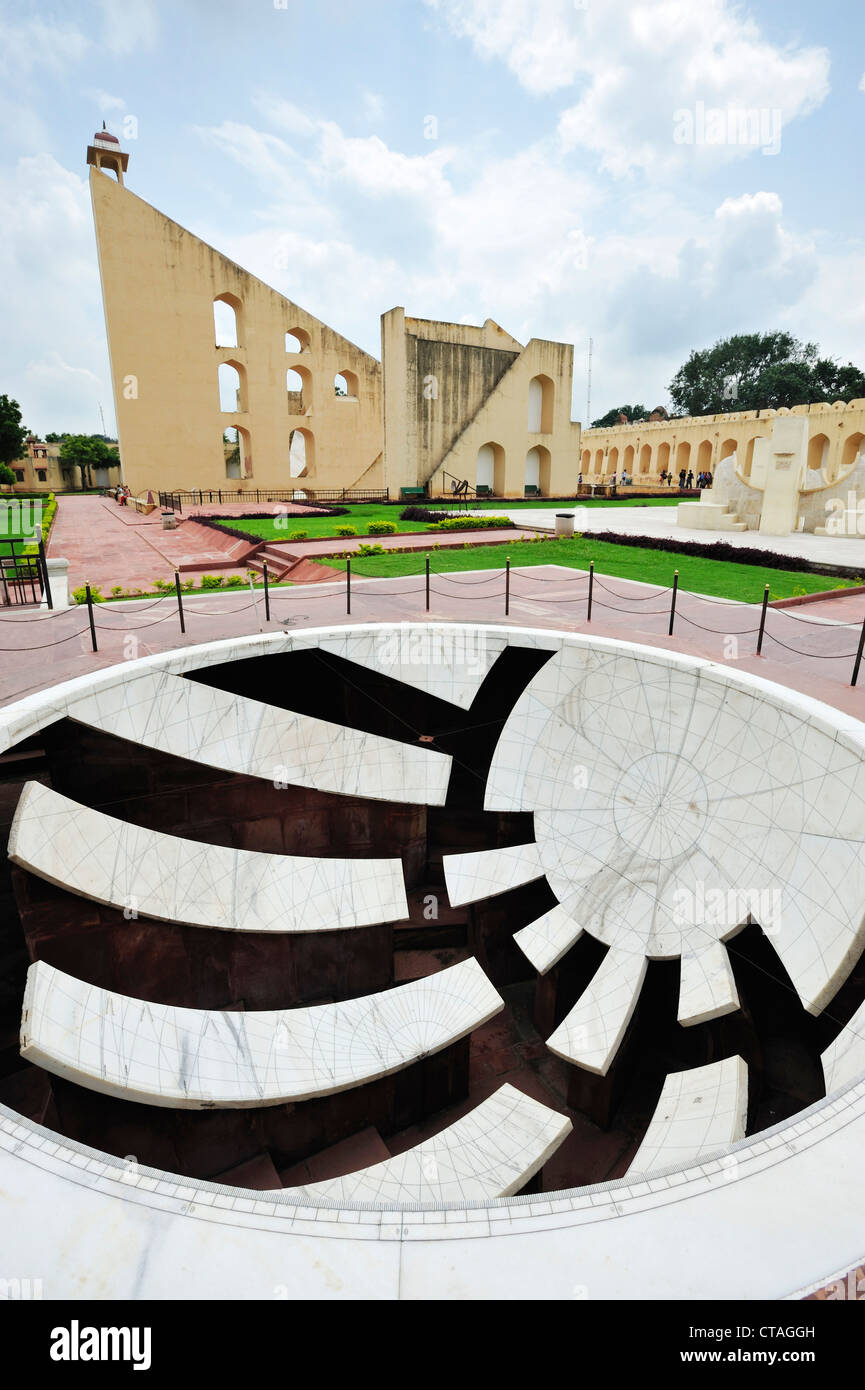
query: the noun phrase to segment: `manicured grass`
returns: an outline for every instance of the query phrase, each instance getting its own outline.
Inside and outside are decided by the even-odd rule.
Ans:
[[[487,508],[509,511],[518,508],[526,508],[564,510],[584,505],[591,508],[602,507],[611,507],[674,506],[680,502],[698,500],[693,498],[680,498],[677,489],[673,489],[670,496],[658,496],[647,498],[618,497],[593,499],[584,497],[556,501],[542,498],[535,499],[490,501],[486,500],[473,501],[470,506],[474,509]]]
[[[755,603],[761,601],[766,583],[770,585],[770,600],[847,587],[863,581],[841,579],[834,576],[786,571],[596,541],[588,537],[576,537],[431,551],[433,572],[445,572],[503,568],[508,555],[513,566],[557,564],[586,570],[593,559],[597,574],[626,578],[664,587],[672,586],[674,570],[679,569],[679,586],[684,589],[713,596]],[[395,577],[423,573],[425,553],[417,552],[352,558],[352,573],[360,576]],[[329,558],[320,561],[332,568],[345,568],[345,561]]]
[[[306,531],[308,539],[334,538],[340,525],[353,525],[359,536],[368,536],[370,522],[383,520],[395,523],[399,533],[422,533],[428,528],[423,521],[400,521],[401,507],[370,503],[350,505],[348,515],[336,517],[316,516],[312,514],[259,519],[231,518],[214,519],[221,525],[269,541],[286,541],[295,531]],[[504,514],[514,509],[533,508],[567,509],[579,505],[576,499],[564,503],[539,499],[535,501],[483,501],[473,504],[472,509]],[[596,506],[613,506],[672,505],[676,499],[661,498],[628,503],[623,499],[605,499],[587,505]],[[458,517],[464,509],[445,503],[430,505],[430,511],[446,511],[451,516]]]

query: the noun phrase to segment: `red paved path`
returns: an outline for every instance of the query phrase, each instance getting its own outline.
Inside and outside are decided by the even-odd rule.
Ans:
[[[86,496],[58,498],[58,509],[48,545],[49,556],[68,558],[70,590],[89,582],[107,596],[116,585],[129,592],[153,592],[155,579],[173,580],[175,568],[194,580],[207,571],[246,576],[246,558],[255,542],[246,542],[215,528],[197,525],[195,515],[234,517],[252,511],[275,515],[290,513],[300,517],[311,513],[300,505],[279,503],[195,505],[194,511],[179,516],[176,530],[163,530],[160,508],[146,516],[106,498]],[[378,543],[387,548],[430,550],[434,544],[459,546],[469,539],[474,543],[491,544],[530,538],[537,533],[515,528],[488,533],[410,533],[392,536],[313,540],[302,542],[275,541],[268,546],[286,556],[286,564],[303,556],[319,556],[357,550],[361,544]]]
[[[721,660],[812,695],[865,719],[865,668],[858,689],[849,686],[859,631],[865,612],[865,594],[851,600],[827,600],[825,608],[840,602],[851,605],[852,628],[820,621],[822,604],[807,605],[808,618],[795,610],[769,610],[763,658],[754,654],[760,606],[725,602],[679,592],[674,637],[668,637],[669,593],[627,580],[596,578],[592,623],[586,624],[587,575],[583,572],[540,566],[512,570],[510,617],[504,615],[504,577],[501,571],[433,574],[429,619],[562,629],[614,637]],[[254,605],[249,590],[186,596],[187,634],[181,637],[174,597],[96,607],[99,653],[91,652],[86,610],[78,607],[51,615],[0,617],[0,652],[9,652],[0,669],[0,703],[130,656],[128,637],[136,637],[135,656],[232,636],[280,630],[284,620],[305,627],[354,622],[423,620],[426,615],[423,575],[393,579],[353,579],[351,614],[346,614],[345,581],[272,590],[271,624],[265,623],[261,590]]]

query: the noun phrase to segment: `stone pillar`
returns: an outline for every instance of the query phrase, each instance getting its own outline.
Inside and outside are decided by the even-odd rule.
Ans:
[[[46,562],[47,571],[53,606],[55,610],[63,609],[69,606],[68,578],[69,560],[59,557],[47,557]],[[48,609],[47,600],[43,597],[41,608]]]

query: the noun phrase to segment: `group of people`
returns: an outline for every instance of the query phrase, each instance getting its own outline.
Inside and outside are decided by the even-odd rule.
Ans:
[[[678,477],[680,490],[692,489],[694,485],[694,471],[681,468]],[[697,474],[696,485],[698,489],[711,488],[713,480],[713,474],[709,471]],[[672,470],[661,470],[660,479],[661,484],[671,485],[674,477]]]
[[[131,490],[126,484],[119,484],[115,487],[110,488],[106,491],[108,496],[113,496],[115,501],[120,505],[127,505],[129,496],[131,496]]]

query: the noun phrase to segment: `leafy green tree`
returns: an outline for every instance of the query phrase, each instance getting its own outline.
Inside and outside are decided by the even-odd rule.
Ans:
[[[631,422],[648,418],[649,413],[644,405],[622,405],[622,406],[610,409],[606,414],[592,422],[592,428],[603,428],[619,423],[619,415],[624,414],[629,422]]]
[[[817,344],[801,342],[787,332],[776,331],[762,334],[739,334],[716,343],[710,348],[693,352],[676,374],[668,390],[676,407],[687,415],[719,414],[745,410],[774,409],[825,400],[849,400],[865,395],[865,375],[850,363],[843,367],[831,359],[819,358]]]
[[[15,484],[17,480],[15,472],[5,463],[0,463],[0,485],[6,486]]]
[[[82,490],[91,485],[92,469],[102,467],[109,467],[118,463],[118,457],[115,451],[109,448],[99,436],[67,435],[62,442],[60,452],[61,463],[80,469]]]
[[[5,395],[0,395],[0,463],[8,466],[23,455],[25,442],[28,432],[27,428],[21,424],[21,412],[18,402]]]

